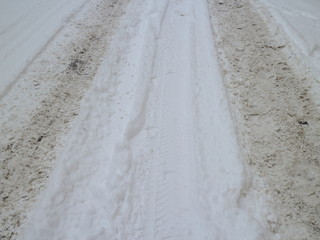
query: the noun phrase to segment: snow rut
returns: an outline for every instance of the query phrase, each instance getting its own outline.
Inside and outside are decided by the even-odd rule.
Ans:
[[[136,239],[210,239],[214,238],[231,239],[264,239],[263,229],[245,211],[241,210],[237,204],[243,184],[245,184],[245,172],[238,155],[238,149],[228,108],[226,97],[216,64],[207,9],[207,5],[202,0],[196,3],[175,1],[169,2],[164,1],[161,4],[154,2],[148,15],[149,24],[144,39],[144,46],[141,76],[139,81],[131,119],[128,123],[119,147],[115,148],[114,162],[116,170],[122,163],[121,179],[115,177],[114,186],[121,195],[110,194],[118,199],[115,211],[114,226],[116,238],[127,239],[131,238]],[[233,231],[228,231],[230,225],[234,226]],[[248,224],[243,224],[243,219]]]
[[[147,54],[144,58],[144,67],[137,91],[133,114],[127,126],[121,145],[127,147],[115,148],[115,156],[121,156],[113,160],[118,167],[118,160],[125,161],[126,171],[120,175],[124,176],[121,182],[116,177],[115,186],[125,182],[124,186],[118,189],[125,197],[120,201],[119,208],[124,209],[120,215],[116,209],[118,223],[115,223],[115,229],[124,229],[128,226],[136,226],[136,229],[129,229],[119,232],[118,237],[128,239],[133,233],[136,239],[187,239],[190,234],[187,230],[192,228],[195,215],[191,213],[193,208],[191,202],[192,197],[197,195],[191,187],[194,183],[192,175],[195,148],[192,118],[193,111],[191,83],[193,79],[192,60],[192,39],[193,15],[189,4],[181,4],[164,2],[160,4],[155,3],[150,12],[150,28],[147,29],[146,34],[153,33],[145,38],[145,42]],[[147,131],[152,128],[157,132],[153,139]],[[171,27],[169,23],[177,23],[182,28],[179,30]],[[184,14],[189,14],[190,21],[185,22],[183,18]],[[154,113],[155,119],[151,117],[153,109],[157,109]],[[146,155],[150,158],[144,161]],[[118,195],[112,195],[119,199]],[[142,202],[146,204],[135,204]],[[188,70],[184,71],[186,66]]]
[[[49,229],[52,239],[153,239],[263,239],[262,230],[256,222],[244,211],[240,209],[237,203],[245,175],[238,154],[238,150],[227,102],[217,65],[209,21],[207,6],[204,0],[170,1],[153,1],[140,0],[131,3],[120,34],[115,39],[113,51],[97,78],[89,99],[88,107],[84,108],[78,120],[78,130],[73,132],[68,143],[74,147],[62,153],[62,159],[69,159],[67,164],[61,161],[43,200],[41,210],[36,212],[34,220],[45,219],[38,227],[40,233],[36,239],[41,239]],[[67,189],[66,198],[53,205],[50,199],[57,197]],[[75,166],[71,176],[66,175],[65,166]],[[50,229],[52,219],[56,220],[54,227]],[[97,133],[100,138],[95,138],[93,133]]]

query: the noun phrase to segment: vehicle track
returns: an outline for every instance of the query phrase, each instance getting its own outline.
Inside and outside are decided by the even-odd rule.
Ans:
[[[111,46],[110,52],[97,75],[60,157],[47,188],[32,216],[26,231],[26,240],[42,239],[48,236],[53,239],[191,239],[257,240],[268,239],[264,227],[238,203],[246,177],[239,152],[226,97],[218,66],[212,35],[207,5],[205,0],[172,0],[160,1],[137,0],[132,1]]]

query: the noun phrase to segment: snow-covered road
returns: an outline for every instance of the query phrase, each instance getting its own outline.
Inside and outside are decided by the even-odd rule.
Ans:
[[[235,133],[222,80],[219,71],[209,18],[206,0],[173,0],[155,1],[137,0],[129,4],[128,10],[122,21],[120,29],[113,39],[109,53],[100,69],[60,154],[47,188],[41,196],[26,225],[23,239],[210,239],[268,239],[264,228],[244,209],[239,205],[242,189],[247,182],[243,163],[240,156]]]
[[[97,240],[201,239],[216,240],[319,240],[320,198],[319,164],[320,107],[318,67],[319,59],[319,17],[316,0],[307,0],[303,4],[296,0],[81,0],[29,0],[24,2],[4,0],[0,4],[0,209],[0,239],[11,240]]]

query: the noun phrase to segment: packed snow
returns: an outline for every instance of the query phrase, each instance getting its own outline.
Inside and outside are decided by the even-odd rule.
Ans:
[[[262,239],[265,231],[257,221],[238,205],[238,198],[246,178],[219,71],[214,47],[206,2],[202,0],[194,1],[151,1],[139,0],[131,3],[123,20],[122,25],[111,46],[111,50],[102,66],[89,93],[77,119],[61,153],[49,184],[32,215],[24,239],[164,239],[168,238],[183,239]]]

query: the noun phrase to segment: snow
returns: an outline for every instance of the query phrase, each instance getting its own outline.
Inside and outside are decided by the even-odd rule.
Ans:
[[[314,162],[306,160],[319,156],[319,143],[318,139],[320,126],[318,119],[319,111],[315,108],[316,104],[311,91],[311,86],[315,80],[319,81],[319,76],[313,77],[297,50],[281,27],[264,7],[259,7],[251,1],[240,1],[234,0],[222,4],[217,1],[209,1],[210,8],[214,13],[212,20],[216,38],[221,66],[231,108],[234,112],[241,151],[249,166],[248,172],[252,172],[249,188],[243,192],[257,200],[265,192],[270,193],[271,197],[268,203],[274,211],[275,215],[267,219],[270,229],[274,233],[276,239],[288,239],[292,240],[309,239],[319,239],[319,215],[317,211],[320,197],[313,194],[319,191],[319,178],[309,176],[320,170]],[[260,209],[264,210],[263,204]],[[300,119],[305,119],[303,123]]]
[[[231,240],[270,239],[265,228],[247,211],[240,207],[241,191],[246,183],[246,175],[240,154],[217,59],[209,18],[206,0],[160,1],[135,0],[129,4],[119,31],[114,38],[109,51],[82,106],[80,113],[65,141],[47,188],[40,197],[25,227],[23,239],[183,239],[220,239]],[[245,205],[255,204],[249,201]]]
[[[320,95],[318,94],[320,90],[320,82],[318,78],[320,71],[320,41],[319,43],[320,35],[320,2],[316,0],[307,0],[303,1],[295,0],[261,0],[262,2],[267,8],[288,37],[289,41],[299,50],[297,51],[299,60],[302,61],[303,66],[307,66],[312,75],[314,76],[312,80],[308,80],[311,84],[312,91],[312,96],[316,103],[319,110],[320,110]]]
[[[1,239],[16,239],[17,233],[21,225],[26,221],[26,214],[46,185],[49,174],[56,159],[56,149],[62,144],[61,140],[69,129],[69,124],[76,116],[85,93],[90,87],[104,56],[118,25],[120,18],[124,13],[128,0],[119,0],[111,5],[109,1],[92,0],[62,26],[62,30],[57,33],[44,49],[26,69],[25,73],[21,74],[10,90],[0,101],[0,130],[1,134],[0,143],[0,186],[1,192],[0,203],[1,207],[0,216],[0,225]]]
[[[0,69],[1,75],[0,98],[4,96],[16,82],[18,77],[26,68],[41,52],[54,37],[62,28],[64,23],[81,9],[88,1],[84,0],[60,0],[54,1],[46,0],[42,1],[36,0],[21,1],[17,0],[1,0],[0,17]]]
[[[319,131],[320,85],[317,75],[313,78],[304,64],[319,73],[320,49],[320,3],[316,0],[256,0],[257,4],[251,6],[251,1],[209,1],[209,11],[206,0],[131,0],[117,32],[118,21],[128,1],[74,0],[29,0],[25,1],[3,0],[0,4],[0,112],[1,138],[0,142],[1,188],[0,206],[1,238],[16,239],[17,231],[22,231],[18,239],[78,239],[194,239],[253,240],[286,238],[291,239],[317,239],[318,183],[318,165],[313,161],[317,155]],[[259,12],[262,3],[269,8],[278,25],[263,10]],[[74,63],[82,64],[76,69],[71,69]],[[80,112],[78,106],[85,93]],[[29,212],[36,195],[38,199]],[[56,165],[51,173],[51,161]],[[26,224],[24,214],[29,211]],[[292,47],[301,51],[301,57]]]
[[[302,1],[298,0],[262,0],[266,4],[273,14],[278,22],[280,23],[288,35],[294,43],[300,50],[304,56],[306,61],[319,71],[320,71],[319,62],[320,64],[320,41],[319,43],[320,35],[320,2],[316,0],[306,0]]]

